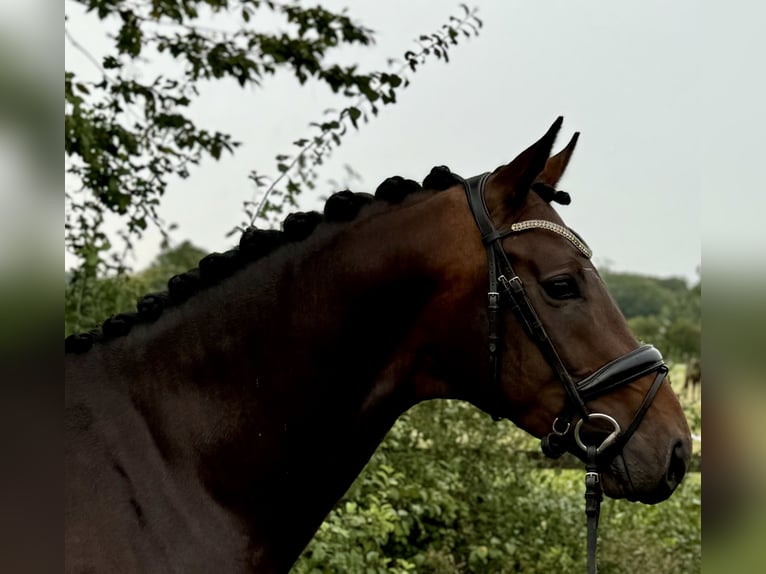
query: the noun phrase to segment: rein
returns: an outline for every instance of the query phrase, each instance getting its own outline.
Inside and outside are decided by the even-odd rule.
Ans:
[[[591,251],[573,231],[556,223],[543,220],[529,220],[515,223],[506,228],[497,230],[491,221],[484,198],[485,186],[490,174],[486,173],[466,180],[458,177],[464,188],[469,205],[487,251],[489,274],[488,302],[489,352],[494,387],[498,389],[500,378],[500,340],[498,328],[498,318],[501,301],[507,300],[526,332],[535,343],[567,392],[564,411],[553,421],[550,433],[540,441],[545,456],[556,458],[562,456],[571,444],[568,435],[571,429],[575,444],[583,451],[575,454],[585,461],[585,511],[587,519],[587,574],[596,574],[597,532],[602,494],[600,482],[599,463],[608,462],[620,453],[640,424],[653,401],[668,371],[660,352],[651,345],[643,345],[606,364],[584,379],[575,382],[563,363],[526,293],[522,280],[514,270],[501,244],[502,239],[512,234],[530,230],[540,229],[558,234],[566,239],[586,257],[591,258]],[[617,421],[608,414],[590,412],[586,405],[588,401],[632,382],[648,374],[657,372],[655,379],[627,428],[623,431]],[[614,430],[598,445],[587,445],[580,435],[584,423],[593,420],[602,420],[610,423]],[[575,415],[579,419],[572,425]]]

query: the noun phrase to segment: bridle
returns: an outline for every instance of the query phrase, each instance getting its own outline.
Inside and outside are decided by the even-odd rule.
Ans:
[[[584,379],[576,382],[567,370],[528,297],[521,279],[514,270],[501,244],[502,239],[512,234],[534,229],[548,230],[567,239],[585,256],[590,258],[591,251],[574,232],[561,225],[543,220],[531,220],[519,222],[498,230],[494,226],[489,215],[484,198],[485,186],[490,174],[486,173],[466,180],[458,177],[464,187],[467,199],[487,252],[489,272],[488,307],[489,352],[494,388],[500,388],[500,341],[498,329],[498,318],[501,302],[506,298],[527,333],[535,343],[565,389],[566,399],[564,410],[553,422],[551,432],[540,441],[545,456],[558,459],[572,445],[567,436],[572,427],[575,442],[583,452],[578,454],[586,463],[586,507],[588,538],[588,574],[596,574],[596,540],[600,506],[602,496],[598,463],[613,458],[620,453],[640,424],[653,401],[668,371],[660,352],[651,345],[643,345],[609,362]],[[632,382],[650,373],[657,373],[655,378],[633,418],[624,431],[616,420],[608,414],[590,412],[586,405],[588,401]],[[602,420],[612,424],[613,430],[599,445],[588,445],[581,436],[581,429],[584,423],[591,420]],[[573,428],[572,423],[575,417],[579,417]]]

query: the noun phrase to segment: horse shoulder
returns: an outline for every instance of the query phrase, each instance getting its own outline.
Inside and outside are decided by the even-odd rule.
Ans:
[[[251,549],[251,542],[241,521],[217,504],[201,484],[192,478],[195,474],[166,459],[143,418],[127,394],[120,392],[118,382],[102,380],[104,374],[94,361],[72,361],[67,370],[68,393],[65,414],[66,449],[65,454],[66,492],[65,496],[67,572],[252,572],[255,563],[266,560]],[[269,566],[259,565],[257,572],[271,572]]]

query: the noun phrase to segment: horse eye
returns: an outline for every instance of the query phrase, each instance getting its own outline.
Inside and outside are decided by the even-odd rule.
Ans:
[[[576,298],[580,296],[579,288],[573,278],[566,276],[559,276],[543,282],[542,285],[548,295],[552,298],[562,300]]]

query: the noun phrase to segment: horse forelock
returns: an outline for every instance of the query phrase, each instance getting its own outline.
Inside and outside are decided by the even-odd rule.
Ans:
[[[424,191],[442,191],[459,183],[459,179],[445,166],[438,166],[432,169],[421,185],[413,180],[398,176],[388,178],[378,186],[374,195],[366,193],[356,193],[346,190],[336,192],[327,199],[322,213],[315,211],[290,213],[283,222],[282,230],[262,229],[251,227],[243,231],[238,246],[223,253],[214,252],[202,258],[199,262],[198,267],[169,278],[166,291],[147,294],[138,299],[135,311],[119,313],[106,319],[100,327],[70,335],[65,340],[65,354],[81,354],[91,349],[95,343],[105,342],[128,335],[134,325],[153,323],[161,317],[166,309],[182,305],[201,291],[217,284],[241,270],[269,256],[278,256],[279,248],[291,244],[300,244],[313,235],[319,224],[343,224],[356,220],[364,209],[369,214],[378,213],[397,206],[416,193]]]

